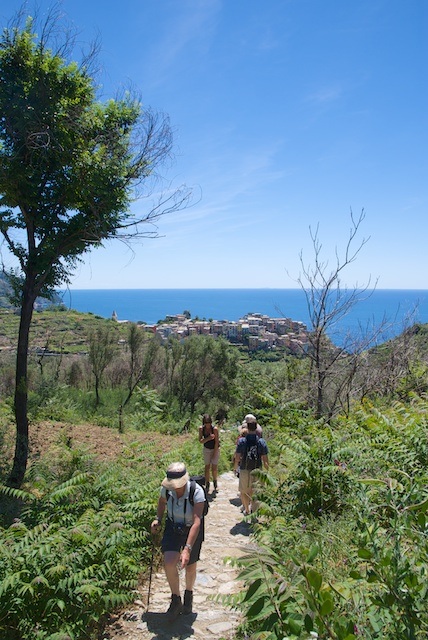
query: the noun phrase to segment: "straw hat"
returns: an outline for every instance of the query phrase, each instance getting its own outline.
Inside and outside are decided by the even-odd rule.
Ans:
[[[180,462],[175,462],[170,464],[167,470],[166,478],[161,482],[162,486],[169,490],[174,490],[178,489],[182,487],[186,484],[189,479],[189,475],[187,471],[184,463]]]

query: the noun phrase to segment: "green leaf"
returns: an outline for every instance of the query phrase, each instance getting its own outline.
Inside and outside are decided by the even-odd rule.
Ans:
[[[307,579],[309,583],[317,593],[320,589],[322,584],[322,577],[319,573],[312,569],[309,569],[306,574]]]
[[[422,512],[425,512],[428,508],[428,496],[425,500],[419,503],[406,507],[406,510],[413,511],[418,510]]]
[[[261,624],[264,628],[268,628],[267,623],[271,616],[275,611],[275,607],[271,604],[267,603],[267,605],[262,607],[258,614],[256,614],[251,618],[252,622],[259,621],[259,627]]]
[[[367,582],[370,583],[372,583],[379,582],[379,578],[375,571],[370,571],[368,574],[367,578]]]
[[[372,552],[365,548],[362,548],[358,549],[358,557],[365,559],[371,559],[373,556]]]
[[[247,601],[251,599],[260,587],[262,582],[260,578],[256,580],[249,586],[249,587],[245,595],[244,600],[245,601]]]
[[[370,485],[381,486],[385,487],[385,481],[377,479],[372,478],[369,478],[365,479],[358,479],[358,480],[361,484]]]
[[[318,545],[314,544],[315,545],[312,545],[310,549],[307,557],[307,562],[309,563],[313,562],[313,561],[318,554],[319,553],[319,549]]]
[[[304,623],[305,629],[309,634],[313,629],[313,621],[310,615],[308,614],[306,614],[304,619]]]
[[[266,596],[261,596],[263,597],[258,598],[252,605],[247,612],[247,616],[250,620],[251,619],[258,615],[263,608],[265,603],[265,600]]]
[[[427,528],[426,527],[426,519],[424,514],[423,513],[419,513],[417,517],[418,525],[423,529]]]
[[[331,613],[334,609],[334,603],[332,599],[328,598],[323,602],[321,606],[320,611],[321,616],[325,616]]]
[[[357,570],[352,570],[349,575],[350,575],[350,577],[356,580],[360,580],[364,578],[363,577],[360,572],[356,571]]]
[[[57,601],[57,605],[60,610],[63,611],[65,610],[66,606],[65,602],[61,599]]]
[[[390,555],[384,555],[379,562],[380,566],[385,567],[390,566],[392,561],[392,560]]]
[[[301,622],[293,618],[288,618],[287,623],[292,633],[293,633],[298,636],[301,634],[302,626]]]

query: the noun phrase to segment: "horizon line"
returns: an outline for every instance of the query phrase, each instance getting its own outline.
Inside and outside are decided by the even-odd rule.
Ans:
[[[161,290],[170,291],[187,291],[192,290],[196,291],[215,290],[246,290],[250,291],[259,290],[305,291],[303,287],[244,287],[234,286],[236,287],[119,287],[76,287],[58,288],[57,291],[117,291],[157,291]],[[379,287],[367,290],[373,292],[380,291],[428,291],[428,288],[406,287]],[[359,290],[359,287],[348,287],[344,286],[340,289],[344,291]]]

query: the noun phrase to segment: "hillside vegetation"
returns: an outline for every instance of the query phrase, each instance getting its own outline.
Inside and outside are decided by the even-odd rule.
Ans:
[[[203,471],[202,452],[195,433],[203,412],[227,416],[222,433],[220,472],[231,468],[237,424],[247,412],[256,413],[270,447],[270,470],[257,472],[260,507],[252,526],[258,551],[234,561],[239,565],[244,586],[238,596],[224,600],[246,614],[240,637],[260,639],[421,640],[428,636],[427,590],[428,532],[428,432],[426,326],[416,326],[392,341],[363,354],[348,389],[332,415],[315,420],[309,394],[310,369],[308,359],[286,356],[279,362],[265,362],[226,343],[203,336],[162,344],[135,325],[123,325],[87,314],[52,310],[36,315],[32,330],[30,360],[30,461],[22,490],[2,488],[2,509],[0,585],[0,636],[12,640],[96,640],[111,613],[133,599],[133,587],[145,576],[152,554],[152,542],[148,533],[165,467],[173,460],[183,459],[193,474]],[[5,482],[13,450],[13,340],[17,316],[5,313],[1,317],[0,475]],[[327,391],[339,389],[345,353]]]
[[[90,313],[83,313],[68,309],[61,305],[34,314],[30,332],[30,348],[32,352],[43,349],[59,353],[86,353],[88,349],[88,335],[100,326],[108,323],[118,340],[126,336],[127,329],[126,325],[110,321]],[[19,325],[19,313],[11,309],[0,309],[0,349],[7,349],[12,350],[16,349],[17,337]]]

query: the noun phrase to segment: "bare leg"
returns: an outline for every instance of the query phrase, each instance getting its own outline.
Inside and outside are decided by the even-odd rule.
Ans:
[[[239,490],[242,503],[245,510],[248,514],[250,511],[250,505],[252,497],[252,479],[248,471],[244,470],[243,472],[242,469],[240,473],[239,484]]]
[[[169,586],[173,595],[180,595],[180,584],[178,570],[177,565],[179,560],[180,554],[174,551],[166,551],[164,555],[164,563],[165,571]]]
[[[206,486],[208,486],[210,481],[210,464],[206,465],[205,466],[205,480]]]
[[[197,564],[196,562],[194,563],[186,566],[185,582],[185,586],[186,590],[191,591],[193,591],[193,587],[196,579],[196,572]]]
[[[250,511],[250,497],[247,493],[242,491],[240,494],[241,500],[246,513],[249,513]]]
[[[218,474],[218,465],[214,465],[213,463],[212,467],[212,471],[213,481],[217,482]]]

